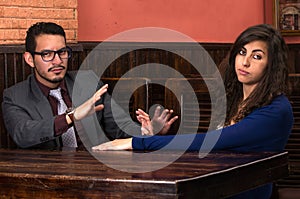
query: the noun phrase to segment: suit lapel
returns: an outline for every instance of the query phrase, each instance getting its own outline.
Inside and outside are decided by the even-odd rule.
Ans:
[[[34,106],[39,114],[40,114],[42,118],[49,118],[53,117],[53,115],[51,107],[49,102],[45,96],[40,89],[33,75],[31,75],[30,79],[31,91],[33,100],[36,102],[35,106]]]
[[[65,81],[68,92],[71,99],[72,102],[73,87],[74,83],[74,79],[73,79],[67,74],[66,73]]]

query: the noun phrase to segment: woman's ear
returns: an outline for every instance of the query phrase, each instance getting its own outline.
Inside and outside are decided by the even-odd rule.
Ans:
[[[34,63],[32,54],[28,52],[25,52],[23,55],[25,62],[33,68],[34,67]]]

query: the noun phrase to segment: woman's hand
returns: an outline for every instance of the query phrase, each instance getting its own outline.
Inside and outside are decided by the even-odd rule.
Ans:
[[[137,116],[137,120],[142,124],[142,135],[147,135],[162,134],[162,135],[166,134],[169,130],[171,126],[178,118],[178,116],[176,116],[170,119],[171,115],[173,114],[173,110],[164,109],[161,113],[161,107],[157,106],[153,117],[151,121],[150,118],[148,114],[143,111],[144,110],[138,109],[136,112]]]
[[[96,111],[99,111],[103,109],[104,107],[104,105],[102,104],[95,106],[95,103],[99,100],[100,100],[102,95],[106,92],[107,92],[108,85],[106,84],[103,86],[97,91],[95,93],[92,97],[82,104],[75,109],[74,114],[74,119],[76,120],[80,120],[92,114]]]
[[[141,130],[141,134],[144,135],[154,135],[152,126],[151,121],[149,115],[142,110],[140,109],[139,109],[136,111],[137,119],[141,124],[142,125]]]
[[[92,147],[92,150],[95,151],[115,150],[132,150],[132,138],[127,138],[125,139],[116,139],[112,141],[101,144],[97,146]]]

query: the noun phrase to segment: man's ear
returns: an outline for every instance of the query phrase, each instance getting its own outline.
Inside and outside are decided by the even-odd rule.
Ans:
[[[33,57],[31,53],[27,52],[26,51],[23,55],[25,62],[32,67],[36,67],[34,65]]]

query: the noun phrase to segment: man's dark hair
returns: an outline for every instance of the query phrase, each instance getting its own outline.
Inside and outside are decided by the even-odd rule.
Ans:
[[[55,23],[49,22],[38,22],[30,27],[27,31],[27,37],[26,35],[25,45],[26,51],[31,53],[35,51],[36,47],[36,37],[40,35],[45,34],[60,35],[64,37],[66,43],[66,35],[64,29],[59,25]]]

